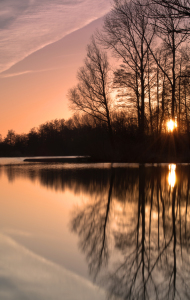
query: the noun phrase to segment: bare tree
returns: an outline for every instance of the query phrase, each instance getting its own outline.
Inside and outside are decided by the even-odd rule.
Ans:
[[[188,0],[152,0],[151,2],[161,5],[163,7],[168,8],[173,10],[173,16],[177,18],[185,17],[189,17],[190,15],[190,1]]]
[[[189,48],[185,47],[181,49],[180,53],[181,55],[179,61],[180,70],[178,78],[178,91],[177,95],[178,99],[178,119],[180,130],[183,132],[189,132],[189,102],[190,90],[189,86],[190,80],[190,69]]]
[[[140,127],[140,118],[141,114],[140,107],[140,101],[138,77],[138,72],[128,72],[126,69],[125,65],[121,65],[119,69],[114,72],[114,86],[117,90],[117,96],[119,100],[120,104],[120,106],[126,109],[127,109],[127,117],[131,116],[131,115],[136,117],[138,121],[138,127]]]
[[[149,22],[149,18],[145,12],[146,7],[140,4],[145,2],[143,1],[137,4],[132,1],[122,0],[114,0],[114,5],[112,11],[105,20],[103,34],[98,35],[100,39],[106,47],[112,50],[115,55],[121,59],[127,71],[133,73],[133,76],[137,75],[138,89],[136,92],[137,99],[136,97],[137,103],[139,100],[140,114],[140,128],[144,134],[145,122],[145,74],[147,66],[148,54],[148,50],[153,39],[154,33],[151,29]],[[137,105],[138,108],[138,102]]]
[[[111,90],[111,84],[109,75],[110,73],[110,69],[107,56],[105,52],[101,51],[97,45],[94,38],[92,38],[92,42],[88,45],[87,50],[87,56],[84,63],[84,66],[79,69],[77,76],[79,82],[77,86],[69,90],[68,96],[70,103],[71,109],[80,111],[88,114],[92,116],[95,120],[99,120],[107,125],[112,146],[114,147],[113,133],[112,131],[110,111],[111,109],[111,98],[110,94]]]
[[[165,75],[170,84],[172,92],[171,103],[171,116],[173,120],[175,117],[176,95],[176,83],[178,68],[176,65],[177,59],[178,54],[181,46],[186,40],[188,36],[187,29],[187,25],[184,20],[180,18],[176,18],[175,13],[172,8],[150,3],[149,6],[149,15],[153,20],[153,25],[156,29],[156,33],[158,37],[162,40],[163,44],[163,48],[168,54],[168,60],[170,59],[171,63],[171,67],[166,71],[155,55],[155,51],[149,47],[152,54],[157,64],[161,70]],[[182,31],[180,26],[183,26],[184,30]],[[148,45],[148,40],[147,43]]]

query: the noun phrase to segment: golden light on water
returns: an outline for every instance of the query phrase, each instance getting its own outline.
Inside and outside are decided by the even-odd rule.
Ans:
[[[172,132],[176,127],[177,129],[177,121],[175,120],[174,122],[171,118],[167,123],[167,126],[168,132]]]
[[[168,182],[171,188],[173,188],[175,186],[176,180],[176,165],[174,164],[170,164],[169,167],[169,169]]]

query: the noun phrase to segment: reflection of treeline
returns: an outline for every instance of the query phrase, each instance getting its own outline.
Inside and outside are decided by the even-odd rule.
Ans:
[[[73,117],[67,120],[61,119],[48,122],[41,125],[37,128],[32,128],[28,134],[16,134],[13,130],[9,130],[4,140],[0,139],[0,156],[18,156],[73,155],[89,155],[100,160],[112,160],[111,146],[107,131],[107,127],[103,122],[95,120],[91,117],[87,115],[80,116],[75,114]],[[142,138],[133,119],[128,118],[123,112],[112,114],[112,121],[113,135],[115,143],[115,161],[132,161],[136,162],[143,161],[154,161],[156,160],[161,162],[174,160],[179,161],[189,161],[189,135],[180,134],[176,132],[175,134],[161,134],[160,136],[148,135]]]
[[[84,164],[81,168],[72,168],[62,167],[57,168],[56,166],[47,168],[47,165],[44,169],[43,165],[37,165],[16,166],[12,165],[2,168],[10,181],[14,181],[16,178],[21,177],[27,178],[33,181],[39,181],[41,185],[55,190],[64,191],[68,189],[77,194],[80,193],[84,193],[88,195],[99,195],[106,192],[109,186],[110,179],[111,175],[111,171],[108,164],[108,168],[100,168],[96,167],[90,168],[85,168]],[[130,195],[138,184],[138,168],[115,168],[116,176],[114,186],[114,194],[117,199],[121,201],[126,198],[126,190]]]
[[[90,272],[96,277],[103,274],[104,280],[101,280],[108,290],[111,299],[131,299],[189,299],[190,295],[189,281],[190,279],[189,270],[190,266],[189,261],[190,216],[189,209],[189,196],[190,192],[189,187],[190,171],[189,166],[177,166],[176,175],[177,180],[173,182],[173,187],[168,184],[168,167],[153,167],[147,168],[142,165],[136,171],[136,189],[126,192],[126,198],[121,202],[116,201],[113,194],[116,176],[116,170],[112,168],[112,173],[110,179],[110,183],[107,189],[107,198],[105,193],[98,197],[92,198],[86,203],[77,208],[73,212],[73,217],[71,221],[71,229],[79,235],[79,246],[86,256]],[[111,259],[112,253],[116,254]],[[114,260],[114,264],[110,263]]]
[[[189,281],[190,277],[189,269],[190,225],[189,199],[190,195],[190,165],[176,165],[176,182],[174,176],[170,186],[168,179],[169,171],[168,166],[157,166],[121,167],[101,168],[96,166],[85,168],[85,164],[77,167],[72,165],[68,166],[57,165],[44,167],[42,163],[23,166],[4,166],[0,170],[6,174],[11,181],[20,176],[33,181],[37,180],[44,187],[62,191],[69,189],[75,193],[87,194],[87,200],[79,206],[74,208],[70,225],[72,230],[79,234],[79,246],[85,254],[91,274],[97,279],[103,274],[104,278],[101,282],[105,284],[110,295],[123,299],[189,299],[190,295]],[[109,266],[111,261],[115,261],[113,265]]]
[[[29,164],[24,166],[4,166],[0,169],[8,176],[9,180],[13,180],[20,176],[40,183],[44,187],[61,191],[70,190],[77,194],[86,194],[86,201],[74,208],[70,225],[72,230],[78,234],[80,248],[85,254],[91,274],[98,280],[99,276],[105,276],[101,283],[105,284],[110,295],[123,299],[189,299],[190,295],[189,280],[190,282],[189,263],[190,235],[190,165],[176,165],[176,181],[174,176],[170,186],[168,179],[169,171],[168,165],[148,166],[121,167],[112,165],[92,165],[87,168],[83,165],[58,165]]]
[[[29,164],[24,166],[23,165],[17,166],[12,165],[3,167],[5,173],[10,181],[14,180],[18,177],[28,178],[33,181],[38,180],[42,186],[56,190],[65,191],[67,188],[76,193],[84,193],[88,195],[100,195],[106,193],[109,187],[112,170],[108,167],[103,168],[102,166],[98,167],[94,164],[92,168],[85,168],[85,165],[82,165],[77,168],[72,165],[68,168],[54,165],[54,166],[49,165],[49,167],[43,167],[43,164]],[[134,202],[138,198],[140,169],[137,167],[114,167],[114,180],[112,194],[119,202]],[[163,166],[157,167],[151,166],[145,168],[143,173],[145,184],[144,188],[146,192],[146,202],[150,205],[153,198],[158,191],[161,199],[165,198],[165,206],[171,204],[168,201],[170,192],[168,188],[168,166]],[[185,202],[189,195],[190,181],[190,167],[183,165],[177,165],[177,173],[178,179],[177,184],[180,196],[180,201]]]

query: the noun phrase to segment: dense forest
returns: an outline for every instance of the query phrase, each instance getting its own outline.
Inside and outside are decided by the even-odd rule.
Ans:
[[[113,161],[140,162],[156,162],[189,161],[189,144],[190,134],[184,134],[176,132],[171,133],[149,134],[142,136],[134,120],[127,117],[125,113],[121,112],[112,115],[112,121],[113,137],[115,145],[114,152],[109,138],[108,129],[105,123],[95,120],[90,116],[86,114],[81,116],[75,114],[73,117],[67,120],[61,119],[48,122],[30,130],[29,134],[16,134],[13,130],[9,130],[6,137],[0,141],[0,157],[31,156],[36,156],[87,155],[92,157],[92,160],[99,161]]]
[[[15,133],[13,130],[9,130],[6,137],[0,141],[0,156],[24,156],[67,155],[91,155],[99,159],[107,157],[109,159],[112,154],[111,147],[106,125],[102,122],[96,120],[85,113],[81,116],[74,114],[72,118],[65,120],[64,119],[51,121],[41,125],[37,128],[31,129],[29,133],[20,135]],[[129,148],[125,141],[130,141],[131,145],[133,140],[137,140],[138,136],[138,132],[136,126],[123,113],[117,114],[115,112],[114,119],[112,121],[112,125],[114,129],[114,138],[120,150],[124,147]],[[123,156],[127,150],[123,148]]]
[[[74,113],[72,118],[68,120],[56,120],[43,124],[24,135],[17,135],[13,130],[9,130],[7,136],[0,143],[0,156],[31,155],[89,155],[99,160],[136,161],[188,161],[190,156],[190,52],[189,44],[190,32],[189,20],[190,12],[190,2],[185,0],[165,1],[154,0],[150,1],[142,0],[127,1],[123,0],[114,0],[111,12],[106,16],[102,30],[96,33],[87,47],[87,54],[83,65],[77,72],[78,84],[67,92],[70,106]],[[109,61],[114,61],[113,66]]]

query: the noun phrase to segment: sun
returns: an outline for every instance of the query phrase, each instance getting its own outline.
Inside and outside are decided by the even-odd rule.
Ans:
[[[177,121],[175,120],[174,122],[171,118],[167,123],[167,126],[168,132],[173,132],[174,129],[177,128]]]

